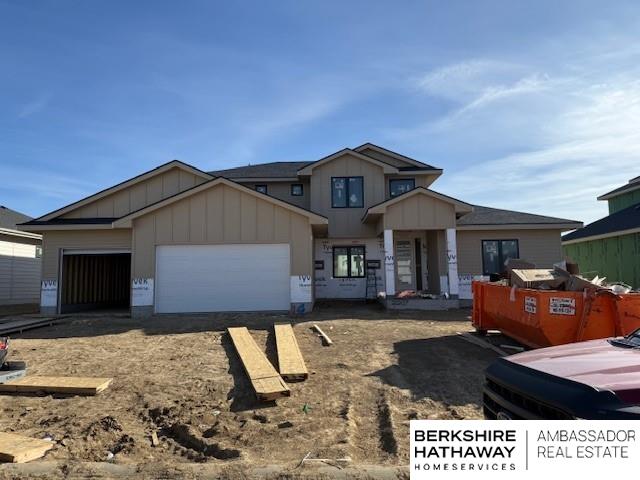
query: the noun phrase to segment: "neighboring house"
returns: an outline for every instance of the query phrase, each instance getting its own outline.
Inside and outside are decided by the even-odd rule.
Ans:
[[[606,277],[610,281],[619,281],[640,289],[640,177],[635,177],[626,184],[598,197],[598,200],[607,200],[609,209],[609,215],[567,235],[563,236],[562,241],[564,251],[567,256],[578,263],[582,272]]]
[[[41,286],[40,282],[41,274],[42,236],[38,234],[16,230],[16,224],[32,220],[30,217],[10,209],[4,206],[0,206],[0,314],[7,310],[6,305],[21,306],[35,305],[39,303]]]
[[[44,234],[42,311],[52,313],[84,308],[130,306],[133,315],[186,312],[289,310],[300,313],[310,310],[316,298],[362,298],[379,294],[391,300],[402,290],[418,290],[436,295],[448,294],[450,306],[458,306],[458,296],[470,299],[470,280],[473,276],[501,272],[507,257],[522,257],[546,267],[562,259],[560,232],[581,227],[581,222],[471,205],[429,189],[443,170],[368,143],[354,149],[344,149],[314,162],[275,162],[208,173],[176,160],[22,225],[21,229]],[[386,303],[401,308],[403,301]],[[437,303],[424,308],[444,306]]]

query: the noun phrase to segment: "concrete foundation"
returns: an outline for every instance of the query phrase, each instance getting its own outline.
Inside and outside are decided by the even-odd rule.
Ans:
[[[458,299],[443,299],[405,298],[396,298],[392,297],[381,300],[385,308],[395,310],[424,310],[426,311],[455,309],[460,308],[460,303]]]

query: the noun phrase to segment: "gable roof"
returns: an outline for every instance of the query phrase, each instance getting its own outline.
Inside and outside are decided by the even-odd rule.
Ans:
[[[350,155],[360,159],[377,165],[383,168],[384,173],[397,173],[399,172],[398,168],[394,166],[369,156],[360,153],[348,148],[344,148],[344,149],[310,163],[299,170],[297,175],[311,175],[312,171],[314,168],[346,155]]]
[[[607,216],[588,225],[583,228],[567,234],[562,237],[563,242],[581,241],[633,233],[640,230],[640,203],[638,203]]]
[[[411,167],[399,167],[402,169],[430,170],[441,171],[441,169],[406,156],[371,143],[368,142],[353,149],[353,150],[366,155],[365,150],[370,149],[382,154],[396,159],[400,161],[408,163]]]
[[[292,161],[288,162],[272,162],[260,164],[235,167],[230,169],[207,172],[211,175],[216,176],[220,176],[231,179],[236,179],[241,178],[246,179],[257,178],[296,178],[298,170],[312,163],[311,161]]]
[[[32,219],[32,217],[26,215],[11,209],[5,206],[0,205],[0,228],[11,229],[16,229],[16,225],[28,221]]]
[[[473,211],[463,216],[457,220],[458,229],[476,229],[488,227],[510,227],[515,226],[533,228],[557,228],[566,230],[580,228],[583,226],[582,222],[566,219],[521,212],[474,205]]]
[[[216,177],[206,182],[183,191],[123,216],[113,222],[113,228],[131,228],[133,220],[147,214],[198,193],[218,185],[222,184],[241,191],[248,194],[307,217],[312,224],[325,225],[329,223],[326,217],[268,195],[256,191],[243,185],[223,177]]]
[[[422,187],[417,187],[413,189],[391,198],[374,205],[368,208],[363,217],[363,222],[369,215],[383,214],[388,207],[395,204],[403,201],[416,195],[425,195],[454,205],[456,213],[467,213],[472,211],[473,206],[465,202],[429,189]]]
[[[628,180],[628,184],[627,184],[617,188],[596,198],[599,200],[607,200],[614,197],[621,195],[621,194],[640,189],[640,176]]]
[[[165,172],[173,168],[179,168],[207,179],[213,178],[211,175],[179,160],[173,160],[166,163],[146,172],[108,188],[54,211],[48,213],[38,218],[39,221],[47,221],[76,209],[106,196],[115,193],[161,173]]]

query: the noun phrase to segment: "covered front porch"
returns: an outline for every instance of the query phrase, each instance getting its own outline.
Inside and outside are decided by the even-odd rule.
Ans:
[[[417,188],[370,208],[361,221],[374,224],[384,246],[384,263],[382,267],[384,279],[384,292],[381,292],[380,299],[388,309],[414,309],[437,310],[455,308],[459,307],[459,291],[457,261],[456,230],[456,218],[473,210],[471,205],[424,188]]]

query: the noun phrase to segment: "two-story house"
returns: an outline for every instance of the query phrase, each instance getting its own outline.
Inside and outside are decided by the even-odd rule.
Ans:
[[[208,173],[176,160],[21,225],[21,229],[44,234],[41,311],[55,313],[102,307],[130,307],[133,315],[149,315],[155,313],[288,310],[299,313],[310,311],[315,300],[381,298],[388,307],[408,307],[404,295],[397,297],[398,292],[414,291],[429,299],[419,305],[425,308],[456,307],[459,298],[470,299],[470,280],[475,276],[502,272],[507,258],[522,257],[544,268],[562,259],[560,232],[581,227],[581,222],[473,205],[432,190],[431,186],[442,174],[443,170],[369,143],[353,149],[346,148],[316,161],[267,163]]]

